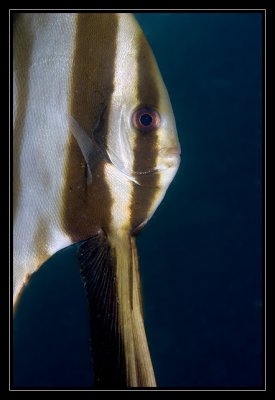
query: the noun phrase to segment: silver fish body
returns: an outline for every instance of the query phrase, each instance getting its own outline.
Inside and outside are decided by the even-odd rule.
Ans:
[[[46,14],[19,14],[14,27],[14,271],[14,302],[31,275],[46,259],[57,251],[72,243],[103,235],[107,238],[110,251],[115,262],[116,290],[120,303],[117,313],[125,354],[125,363],[127,386],[155,386],[155,380],[142,319],[137,258],[134,237],[150,218],[162,200],[179,167],[180,157],[180,147],[170,100],[152,52],[140,27],[132,14],[99,13],[85,14],[64,13]]]

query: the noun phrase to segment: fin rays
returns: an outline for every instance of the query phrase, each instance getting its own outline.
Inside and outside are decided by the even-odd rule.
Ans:
[[[114,266],[112,260],[110,247],[102,230],[101,232],[80,244],[78,254],[81,276],[86,290],[90,311],[92,350],[94,359],[96,380],[94,386],[108,388],[121,387],[125,386],[125,370],[122,356],[124,353],[121,348],[122,344],[118,323],[118,308],[116,302],[116,283]]]
[[[156,386],[154,374],[143,322],[139,278],[137,253],[134,239],[126,234],[118,239],[116,236],[112,238],[108,237],[102,231],[80,244],[78,255],[81,274],[87,294],[90,309],[91,327],[92,349],[94,358],[96,381],[95,386],[107,388],[126,387],[151,387]]]

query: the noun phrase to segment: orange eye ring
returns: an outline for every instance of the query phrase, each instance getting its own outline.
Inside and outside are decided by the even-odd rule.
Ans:
[[[137,110],[133,113],[132,122],[134,127],[138,130],[142,132],[150,132],[159,128],[160,126],[161,120],[160,115],[157,110],[151,107],[142,107]]]

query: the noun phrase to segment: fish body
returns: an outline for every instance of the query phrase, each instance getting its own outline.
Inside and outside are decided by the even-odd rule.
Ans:
[[[81,242],[78,255],[81,275],[85,286],[91,310],[91,323],[94,334],[94,353],[97,386],[105,387],[128,386],[155,386],[156,384],[143,322],[136,246],[135,237],[151,217],[163,198],[178,169],[180,160],[180,147],[170,100],[151,49],[141,29],[133,16],[127,13],[82,13],[28,14],[18,14],[14,26],[14,264],[14,280],[13,291],[15,304],[22,289],[31,275],[48,257],[71,243]]]

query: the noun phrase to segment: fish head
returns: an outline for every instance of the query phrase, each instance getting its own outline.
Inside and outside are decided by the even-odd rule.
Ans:
[[[132,15],[120,15],[120,27],[117,42],[117,52],[114,79],[113,83],[114,87],[109,111],[107,153],[112,163],[130,179],[140,186],[156,186],[165,191],[173,179],[179,167],[181,150],[178,138],[176,124],[169,96],[151,48],[143,32]]]
[[[71,130],[87,164],[87,180],[81,178],[91,201],[92,206],[86,206],[88,211],[97,209],[94,204],[100,203],[100,210],[108,209],[109,204],[113,204],[111,214],[116,221],[111,224],[113,230],[118,227],[135,229],[150,218],[163,198],[178,169],[180,162],[180,149],[175,120],[169,96],[151,48],[141,28],[132,14],[120,13],[110,17],[116,20],[115,28],[109,36],[110,41],[113,45],[111,51],[107,44],[100,46],[100,63],[97,67],[98,74],[94,77],[89,68],[85,73],[92,78],[86,81],[84,72],[76,76],[84,79],[80,91],[75,90],[71,117]],[[107,35],[112,26],[105,21],[103,36]],[[106,185],[107,189],[101,197],[99,187]],[[106,220],[97,222],[100,226],[109,224],[106,216]],[[90,220],[100,219],[98,211]],[[91,66],[96,59],[91,58]],[[106,195],[108,191],[111,199]],[[89,103],[85,98],[90,98]]]
[[[132,170],[133,175],[142,178],[142,182],[146,185],[146,177],[151,180],[150,175],[155,176],[156,185],[166,190],[168,186],[174,177],[180,165],[180,159],[181,149],[177,133],[177,129],[173,112],[169,97],[163,82],[159,82],[159,88],[162,92],[160,97],[160,101],[157,105],[151,104],[139,104],[132,113],[131,120],[132,128],[135,132],[131,134],[135,135],[135,149],[136,164]]]

